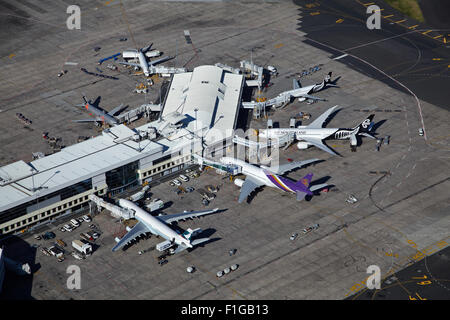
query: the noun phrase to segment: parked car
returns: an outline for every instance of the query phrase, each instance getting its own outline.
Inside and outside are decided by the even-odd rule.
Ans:
[[[85,240],[88,241],[93,241],[94,239],[93,237],[86,233],[80,233],[80,237]]]
[[[56,234],[50,231],[48,232],[47,232],[43,235],[42,236],[43,239],[45,240],[49,240],[55,238]]]
[[[51,255],[47,248],[41,247],[40,249],[43,254],[47,256],[50,256]]]
[[[91,222],[92,220],[90,216],[86,215],[85,215],[81,218],[86,222]]]
[[[63,247],[66,247],[67,246],[65,242],[63,240],[59,239],[57,239],[56,242],[57,244]]]
[[[88,236],[92,238],[92,240],[95,240],[100,236],[99,233],[92,231],[90,231],[86,233]]]
[[[63,225],[59,230],[62,232],[65,232],[66,230]]]
[[[202,199],[202,203],[204,206],[208,206],[209,204],[209,200],[208,200],[204,198]]]
[[[217,186],[210,185],[206,185],[205,188],[210,192],[218,192],[218,190]]]
[[[172,187],[176,185],[175,184],[173,181],[169,181],[169,185]]]
[[[298,233],[295,233],[291,235],[290,240],[292,240],[292,241],[296,239],[298,235]]]
[[[225,273],[221,270],[217,272],[216,276],[219,278],[223,276],[224,274]]]
[[[79,224],[82,224],[84,221],[84,219],[82,218],[78,218],[76,219]]]
[[[418,131],[420,136],[423,136],[424,134],[424,132],[423,128],[420,128]]]
[[[185,182],[189,181],[189,178],[185,175],[181,174],[179,177],[179,179]]]
[[[65,224],[63,227],[66,231],[70,232],[73,230],[73,226],[72,228],[69,224]]]
[[[43,239],[42,238],[40,235],[36,235],[35,234],[34,239],[39,240]]]
[[[196,189],[193,187],[188,187],[187,189],[186,187],[186,192],[188,192],[189,193],[194,191]]]
[[[177,179],[175,179],[171,181],[177,186],[180,186],[181,184],[181,182]]]

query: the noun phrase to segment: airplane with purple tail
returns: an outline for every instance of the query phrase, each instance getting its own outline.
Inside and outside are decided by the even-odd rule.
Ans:
[[[279,189],[286,192],[295,193],[298,201],[303,200],[306,195],[313,195],[313,192],[324,188],[328,186],[328,184],[321,184],[310,186],[313,174],[309,173],[303,178],[296,182],[280,176],[287,172],[314,162],[321,161],[318,159],[313,159],[288,163],[274,167],[258,166],[260,167],[248,163],[242,160],[230,157],[223,157],[219,161],[228,166],[237,166],[241,168],[242,174],[246,175],[246,180],[234,179],[234,183],[241,188],[238,202],[241,203],[257,188],[265,185],[271,187]]]

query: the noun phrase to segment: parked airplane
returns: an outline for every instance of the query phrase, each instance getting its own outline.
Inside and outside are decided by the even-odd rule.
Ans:
[[[119,122],[114,116],[122,110],[124,109],[124,105],[122,104],[107,113],[98,107],[101,97],[99,96],[93,103],[91,100],[87,100],[85,96],[82,97],[85,102],[85,104],[76,105],[76,106],[83,107],[90,112],[90,115],[94,117],[93,119],[73,120],[71,121],[76,122],[95,122],[99,127],[105,122],[112,126],[119,124]]]
[[[321,83],[316,84],[304,87],[303,88],[297,79],[293,79],[293,89],[279,94],[279,96],[287,95],[292,97],[299,98],[299,101],[304,101],[308,99],[325,101],[326,100],[312,95],[311,94],[322,90],[327,87],[336,87],[338,86],[331,82],[331,78],[332,72],[329,72]]]
[[[123,61],[119,62],[120,64],[132,66],[136,68],[140,68],[147,77],[151,75],[150,67],[168,60],[172,59],[173,57],[166,56],[152,61],[148,62],[146,56],[148,53],[148,56],[152,56],[148,50],[151,48],[152,44],[148,46],[137,50],[127,50],[122,53],[123,58],[129,58],[138,59],[139,63],[135,63],[127,62]]]
[[[290,134],[294,134],[296,139],[300,141],[296,146],[300,149],[305,149],[312,145],[334,155],[338,155],[336,152],[324,144],[322,140],[329,138],[340,140],[349,139],[351,146],[357,146],[357,136],[365,136],[375,139],[374,135],[370,133],[372,131],[374,114],[370,115],[359,124],[353,128],[323,128],[323,124],[338,107],[337,105],[330,108],[310,124],[306,126],[299,126],[296,128],[273,128],[260,130],[259,135],[260,137],[273,139]]]
[[[120,199],[119,204],[121,207],[134,212],[134,216],[139,222],[131,229],[127,228],[128,233],[120,239],[116,238],[117,244],[112,248],[112,252],[116,251],[132,240],[143,234],[150,232],[155,235],[161,236],[167,240],[171,246],[178,246],[172,253],[177,253],[205,242],[209,240],[209,238],[205,238],[190,240],[193,234],[192,230],[189,229],[182,234],[177,233],[176,231],[169,227],[169,224],[173,222],[185,219],[197,217],[208,214],[217,212],[218,208],[210,210],[193,212],[185,212],[177,214],[153,216],[129,200]]]
[[[275,167],[258,166],[250,164],[242,160],[230,157],[223,157],[219,161],[226,165],[238,166],[242,169],[241,172],[246,175],[245,181],[240,179],[234,179],[234,183],[241,188],[238,202],[241,203],[257,188],[261,186],[267,186],[277,188],[283,191],[295,193],[298,201],[303,200],[306,195],[313,195],[314,191],[325,188],[328,184],[324,184],[309,186],[313,175],[312,172],[296,182],[280,176],[285,173],[292,170],[314,162],[319,161],[319,159],[313,159],[289,163]]]

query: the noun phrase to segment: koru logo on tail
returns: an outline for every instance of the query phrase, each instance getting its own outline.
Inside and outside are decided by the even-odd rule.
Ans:
[[[362,122],[361,126],[366,129],[367,129],[371,122],[370,119],[366,119]]]

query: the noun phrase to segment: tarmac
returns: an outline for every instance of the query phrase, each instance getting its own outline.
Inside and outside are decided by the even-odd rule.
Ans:
[[[36,299],[229,299],[246,300],[269,299],[346,299],[365,292],[368,266],[380,266],[383,282],[402,270],[449,247],[449,139],[448,110],[417,98],[404,88],[399,90],[365,72],[367,65],[362,69],[311,43],[307,30],[302,30],[302,21],[310,12],[288,1],[158,2],[125,2],[123,12],[118,1],[99,3],[81,0],[82,14],[81,30],[68,30],[65,24],[67,3],[45,1],[35,4],[40,10],[7,0],[1,4],[9,15],[5,22],[16,37],[3,33],[0,37],[8,39],[0,48],[3,71],[0,78],[0,165],[21,159],[31,161],[31,152],[49,152],[49,147],[41,136],[44,131],[61,138],[66,145],[74,144],[79,135],[89,136],[99,134],[94,125],[72,123],[71,119],[83,119],[90,116],[73,105],[80,103],[82,92],[92,99],[102,95],[101,107],[110,110],[121,103],[136,107],[145,102],[144,96],[132,92],[139,78],[120,66],[117,74],[97,64],[97,60],[134,46],[141,47],[153,42],[154,48],[179,57],[165,65],[192,67],[219,62],[236,67],[243,58],[259,65],[274,65],[280,72],[264,95],[269,99],[292,87],[292,78],[300,79],[302,86],[319,82],[331,70],[340,88],[330,88],[314,94],[328,100],[311,104],[295,101],[281,109],[269,112],[268,116],[281,126],[289,126],[289,118],[305,111],[313,116],[307,123],[335,104],[342,108],[329,122],[327,127],[354,127],[370,113],[375,113],[379,137],[391,136],[389,144],[376,151],[374,140],[364,137],[356,152],[351,152],[348,141],[327,141],[328,145],[340,153],[342,157],[332,156],[318,149],[298,150],[294,144],[285,151],[280,150],[280,162],[318,158],[326,161],[289,173],[288,177],[296,181],[312,171],[315,183],[326,181],[334,186],[331,190],[298,203],[294,195],[263,187],[246,202],[238,205],[239,188],[227,178],[210,170],[182,185],[204,188],[207,184],[219,185],[217,196],[208,206],[226,211],[178,224],[183,229],[201,227],[211,241],[190,251],[167,257],[169,263],[159,266],[156,258],[161,254],[154,249],[139,256],[138,251],[153,248],[160,240],[153,236],[122,251],[111,253],[115,237],[123,234],[126,228],[104,211],[93,218],[101,233],[93,255],[80,262],[68,254],[63,263],[36,250],[36,261],[41,267],[34,274],[29,295]],[[168,203],[163,212],[168,214],[204,208],[197,192],[177,195],[166,181],[150,189],[151,196]],[[67,266],[76,264],[81,268],[81,290],[67,289]],[[85,223],[75,231],[62,233],[57,225],[48,227],[68,244],[89,226]],[[97,78],[82,72],[80,67],[96,73],[96,66],[120,80]],[[320,224],[318,229],[294,240],[290,236],[313,224]],[[220,278],[216,278],[216,272],[237,263],[240,268]],[[18,111],[34,122],[28,128],[14,118]],[[51,241],[36,240],[30,235],[22,238],[30,244],[49,246]],[[250,121],[249,127],[257,129],[267,126],[265,118]],[[158,99],[160,83],[146,97],[151,101]],[[415,292],[398,286],[406,294],[390,296],[405,300]],[[318,65],[320,70],[300,78],[301,71]],[[190,29],[192,44],[186,43],[183,32]],[[351,193],[359,200],[354,205],[345,201]],[[421,298],[435,298],[433,294],[420,291]],[[449,299],[448,290],[443,290],[437,297]],[[428,264],[431,274],[439,273],[434,264]],[[426,136],[418,136],[418,129],[424,125]],[[63,68],[69,71],[58,79],[57,74]],[[436,276],[433,280],[445,285],[445,279]],[[195,266],[195,273],[185,272],[188,266]],[[229,256],[229,249],[237,249],[235,256]],[[134,34],[131,38],[125,20]],[[79,62],[75,67],[64,62]],[[126,43],[118,40],[127,36]]]

